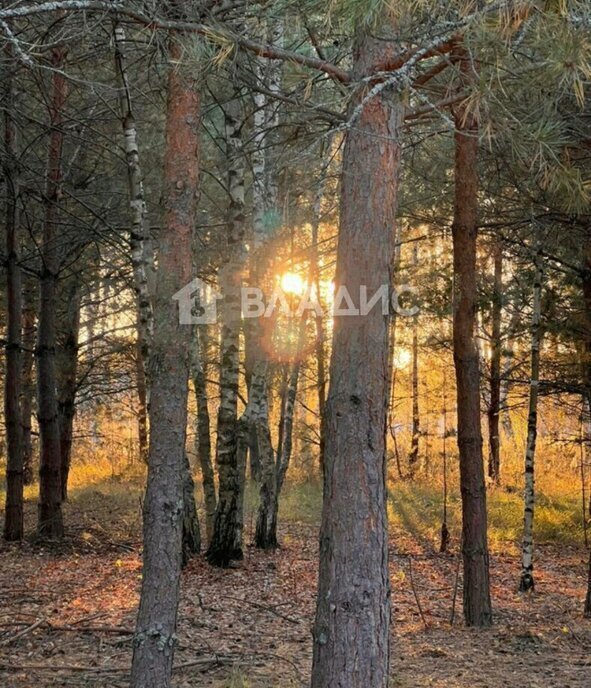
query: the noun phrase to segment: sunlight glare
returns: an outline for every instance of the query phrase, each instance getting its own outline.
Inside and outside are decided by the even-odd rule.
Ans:
[[[285,272],[281,277],[280,283],[282,291],[286,294],[303,295],[305,291],[306,287],[304,280],[300,276],[295,273],[289,272]]]

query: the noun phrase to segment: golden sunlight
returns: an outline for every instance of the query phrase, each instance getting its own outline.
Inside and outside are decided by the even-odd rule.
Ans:
[[[280,279],[280,284],[282,291],[286,294],[303,295],[306,289],[306,285],[303,279],[295,273],[291,272],[285,272]]]
[[[412,355],[409,349],[401,348],[396,348],[394,355],[394,364],[396,368],[404,368],[408,366],[411,361]]]

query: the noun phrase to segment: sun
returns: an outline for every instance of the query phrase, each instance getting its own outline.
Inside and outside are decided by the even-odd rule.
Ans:
[[[306,286],[304,280],[298,275],[292,272],[285,272],[280,279],[280,285],[282,290],[285,294],[300,295],[304,293]]]
[[[404,368],[408,366],[411,361],[412,357],[411,353],[408,349],[402,348],[396,348],[394,355],[394,364],[396,368]]]

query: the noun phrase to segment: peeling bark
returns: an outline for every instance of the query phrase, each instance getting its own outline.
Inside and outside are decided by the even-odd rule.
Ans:
[[[117,24],[114,27],[115,63],[119,89],[119,104],[127,168],[127,179],[131,225],[130,232],[130,243],[137,313],[138,350],[139,356],[137,363],[138,415],[138,431],[140,455],[145,462],[148,455],[147,437],[148,433],[148,415],[150,383],[148,374],[151,342],[153,337],[154,320],[151,296],[153,288],[154,256],[149,232],[136,125],[133,109],[127,69],[125,48],[126,36],[123,27]]]
[[[242,275],[245,257],[244,236],[244,161],[242,151],[242,105],[239,92],[235,92],[233,99],[225,109],[225,131],[228,162],[228,189],[230,200],[228,216],[226,242],[228,261],[220,272],[219,280],[222,296],[220,307],[221,326],[220,359],[220,403],[217,422],[216,460],[218,469],[219,490],[213,532],[207,552],[207,559],[211,565],[225,567],[233,560],[242,559],[242,516],[244,481],[244,472],[238,449],[238,413],[239,361],[241,320],[241,297]]]
[[[534,591],[535,586],[533,571],[533,552],[534,548],[533,535],[535,499],[535,458],[537,435],[537,405],[539,392],[540,351],[543,333],[541,322],[541,302],[543,271],[543,264],[538,250],[535,259],[535,275],[534,280],[531,331],[531,362],[527,440],[525,456],[524,518],[524,525],[522,547],[522,568],[519,589],[522,592]]]

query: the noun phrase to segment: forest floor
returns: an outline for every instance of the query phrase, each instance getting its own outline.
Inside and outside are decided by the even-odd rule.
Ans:
[[[492,688],[514,686],[522,688],[576,688],[591,685],[591,621],[581,618],[586,581],[586,550],[578,545],[541,544],[537,551],[537,587],[534,595],[524,597],[515,592],[519,569],[514,542],[495,542],[490,560],[495,622],[492,630],[478,631],[463,628],[460,579],[453,627],[450,620],[458,576],[457,539],[452,540],[451,554],[438,554],[435,540],[410,527],[404,512],[391,520],[391,575],[393,594],[392,687]],[[125,687],[131,655],[131,637],[140,585],[140,491],[124,484],[107,483],[75,490],[65,512],[70,534],[60,547],[30,540],[21,545],[1,545],[0,556],[0,685],[9,688],[40,688],[64,686]],[[288,511],[282,520],[280,550],[267,554],[248,547],[244,561],[230,570],[213,570],[199,556],[184,571],[175,670],[175,687],[250,688],[287,688],[307,685],[311,663],[311,627],[314,613],[317,558],[317,509],[303,503],[304,487],[295,498],[305,515],[296,522]],[[27,504],[27,527],[34,529],[35,504]],[[247,515],[247,528],[252,529],[252,508]]]

